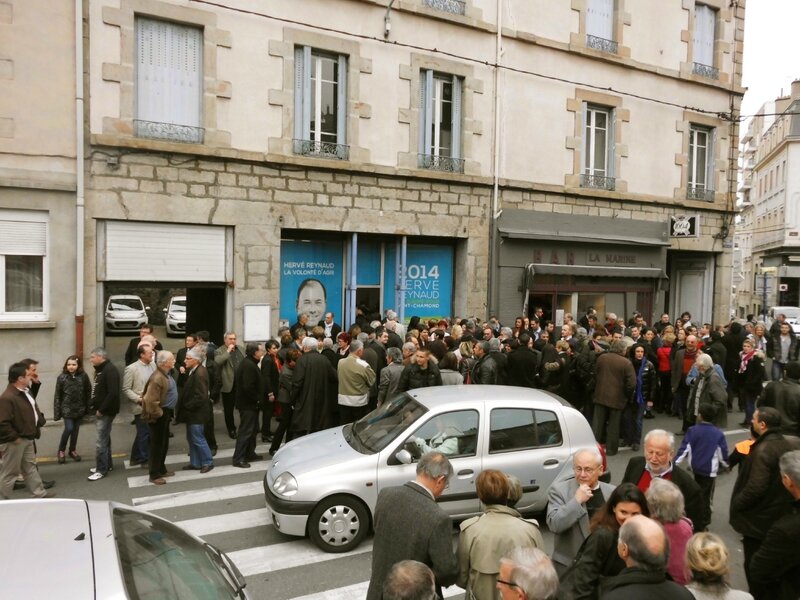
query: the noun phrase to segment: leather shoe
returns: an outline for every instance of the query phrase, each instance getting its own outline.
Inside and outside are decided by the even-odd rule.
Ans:
[[[198,470],[199,468],[190,464],[182,467],[182,470],[186,471],[191,470]]]
[[[158,478],[152,479],[151,477],[150,482],[155,485],[162,485],[166,484],[166,480],[160,477]]]
[[[253,462],[263,460],[263,456],[253,453],[255,454],[250,455],[246,457],[246,460]]]
[[[16,481],[14,483],[13,489],[16,490],[20,490],[25,489],[26,486],[24,482]]]
[[[211,453],[212,457],[215,456],[216,456],[218,448],[216,447],[215,447],[211,449]]]
[[[211,471],[214,467],[213,463],[212,465],[208,465],[204,466],[200,469],[200,472],[201,474],[205,474]]]
[[[41,496],[39,497],[42,498],[52,498],[56,496],[57,495],[53,492],[48,492]]]
[[[233,466],[239,468],[250,468],[251,466],[249,463],[245,462],[237,462],[233,463]]]
[[[43,486],[46,490],[51,488],[55,485],[55,481],[54,480],[50,480],[46,481],[44,479],[42,482]],[[24,488],[24,483],[23,486]]]
[[[237,433],[235,429],[231,429],[228,433],[230,438],[232,439],[236,439],[237,437]]]
[[[162,478],[166,478],[170,477],[175,476],[175,472],[173,471],[167,471],[161,475]]]

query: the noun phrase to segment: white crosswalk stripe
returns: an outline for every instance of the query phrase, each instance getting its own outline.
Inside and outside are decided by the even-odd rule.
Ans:
[[[262,526],[272,526],[271,514],[268,508],[264,508],[199,518],[175,522],[180,526],[191,533],[200,537],[229,531],[233,531]]]
[[[225,466],[216,466],[213,470],[208,473],[204,474],[198,470],[180,471],[176,472],[176,475],[168,479],[168,484],[174,484],[189,481],[199,480],[232,475],[242,475],[245,470],[237,467],[230,465]],[[128,477],[128,487],[135,488],[149,486],[154,486],[149,480],[149,475]],[[265,471],[269,468],[270,461],[259,461],[251,464],[251,468],[246,470],[251,473]]]
[[[166,457],[165,464],[176,464],[187,463],[189,462],[189,458],[188,454],[171,454]],[[235,448],[220,448],[214,458],[215,461],[225,458],[232,458]],[[268,444],[257,446],[255,452],[258,454],[265,454],[269,448]],[[131,465],[129,460],[124,460],[124,465],[126,469],[135,469],[140,468],[139,465]]]
[[[313,564],[338,559],[345,555],[323,552],[307,539],[252,548],[228,553],[230,557],[245,576],[252,575]],[[372,551],[372,541],[370,540],[361,544],[345,556],[352,556]]]
[[[151,511],[206,503],[258,495],[264,495],[262,480],[250,483],[238,484],[195,490],[134,498],[132,502],[134,506],[138,506],[145,510]],[[214,470],[207,475],[214,474]]]

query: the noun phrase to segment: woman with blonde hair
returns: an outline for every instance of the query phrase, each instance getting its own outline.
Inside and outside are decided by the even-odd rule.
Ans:
[[[703,532],[694,535],[690,538],[686,548],[685,564],[690,580],[686,587],[697,600],[753,600],[753,596],[747,592],[731,589],[727,581],[729,570],[728,562],[729,558],[728,550],[722,539],[713,533]]]

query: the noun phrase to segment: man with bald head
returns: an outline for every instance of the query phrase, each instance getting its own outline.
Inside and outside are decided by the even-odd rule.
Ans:
[[[645,598],[652,600],[689,600],[694,598],[691,592],[666,577],[666,568],[669,551],[668,542],[664,531],[659,523],[642,515],[630,517],[620,528],[617,551],[626,566],[618,575],[610,578],[601,584],[600,600],[629,600]]]
[[[614,490],[614,486],[598,481],[603,472],[601,455],[596,448],[585,448],[577,451],[573,457],[574,478],[553,484],[549,491],[546,518],[548,527],[555,535],[552,559],[557,572],[561,575],[572,563],[578,551],[590,532],[590,521],[596,511],[602,508]]]

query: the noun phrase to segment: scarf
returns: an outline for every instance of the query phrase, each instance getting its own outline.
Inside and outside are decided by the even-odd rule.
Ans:
[[[744,373],[747,369],[749,363],[755,353],[754,350],[747,353],[743,352],[745,351],[740,352],[740,356],[741,360],[740,365],[738,371],[740,373]]]
[[[643,377],[646,370],[647,360],[645,358],[639,362],[638,368],[635,361],[633,361],[634,366],[637,370],[636,380],[637,382],[636,387],[635,398],[637,405],[641,406],[644,405],[643,387],[644,387]]]

